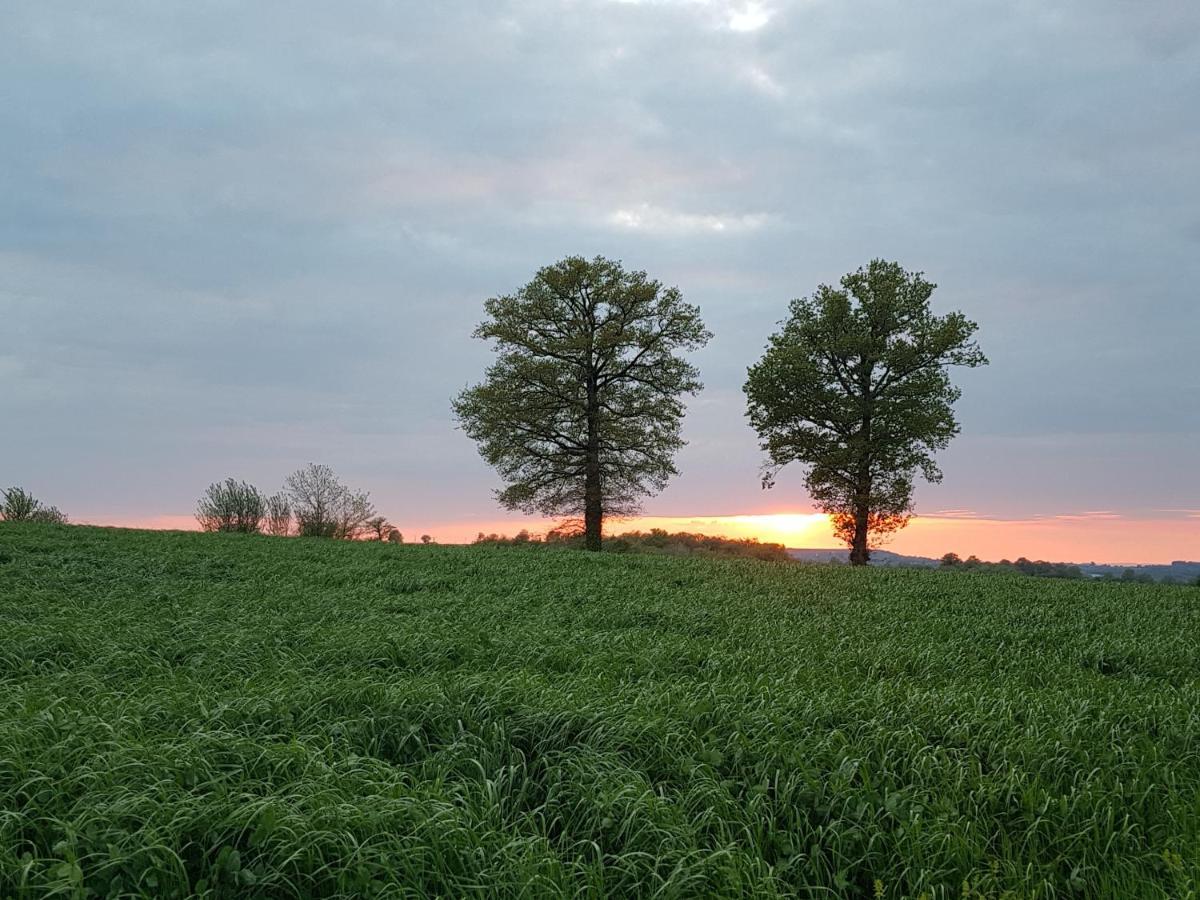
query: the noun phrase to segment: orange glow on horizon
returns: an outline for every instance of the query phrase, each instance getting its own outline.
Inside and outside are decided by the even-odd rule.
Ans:
[[[914,517],[909,525],[881,548],[901,554],[937,558],[952,551],[964,557],[972,554],[989,561],[1022,557],[1060,562],[1124,564],[1159,564],[1200,558],[1200,510],[1159,511],[1149,516],[1131,516],[1105,510],[1017,520],[988,518],[969,510],[949,510],[932,515]],[[606,527],[609,534],[656,528],[783,544],[791,548],[845,550],[834,536],[827,515],[812,512],[769,513],[698,516],[645,516],[613,521]],[[510,517],[506,518],[429,521],[403,521],[396,523],[409,543],[427,533],[440,543],[469,543],[481,532],[514,535],[523,528],[539,536],[556,524],[545,520]],[[183,514],[151,517],[91,518],[84,523],[136,528],[197,530],[195,518]]]

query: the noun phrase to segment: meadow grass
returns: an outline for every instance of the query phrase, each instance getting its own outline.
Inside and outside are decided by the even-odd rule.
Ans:
[[[543,548],[415,547],[8,524],[0,527],[0,897],[702,896],[1194,898],[1200,878],[1200,589],[1085,583],[990,575],[581,553]]]

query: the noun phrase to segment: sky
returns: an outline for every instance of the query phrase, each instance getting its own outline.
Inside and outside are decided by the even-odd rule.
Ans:
[[[939,458],[946,478],[916,491],[917,520],[888,546],[896,551],[1138,563],[1200,558],[1200,112],[1200,3],[1121,0],[838,2],[834,0],[464,0],[460,2],[67,2],[14,0],[0,17],[0,482],[23,485],[81,522],[186,527],[204,486],[232,474],[274,491],[287,473],[312,460],[330,465],[409,534],[453,540],[521,526],[494,503],[497,480],[450,417],[449,398],[482,375],[491,351],[470,336],[487,297],[512,291],[563,255],[605,255],[681,289],[716,336],[694,359],[707,387],[689,403],[679,478],[644,507],[655,523],[813,546],[834,546],[792,466],[769,492],[759,486],[760,451],[745,418],[742,381],[790,302],[880,256],[934,280],[934,309],[966,312],[992,365],[956,373],[962,434]]]

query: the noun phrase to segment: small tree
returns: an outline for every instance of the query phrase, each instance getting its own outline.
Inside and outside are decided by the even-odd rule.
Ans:
[[[291,532],[291,522],[292,516],[290,504],[287,495],[281,491],[266,498],[266,522],[265,527],[266,533],[275,536],[288,536]]]
[[[672,458],[684,444],[680,436],[684,407],[681,397],[700,390],[697,370],[678,353],[702,347],[710,339],[696,307],[685,303],[680,292],[604,258],[571,257],[539,271],[531,282],[515,293],[490,299],[484,303],[488,318],[475,332],[477,338],[496,342],[497,358],[480,384],[461,393],[452,403],[456,418],[506,484],[496,497],[506,508],[550,516],[583,515],[586,549],[600,550],[604,517],[635,512],[642,497],[659,492],[677,472]]]
[[[808,465],[806,484],[811,497],[833,520],[836,534],[851,547],[850,563],[866,565],[873,540],[905,526],[911,514],[914,476],[919,472],[930,483],[942,480],[933,453],[946,447],[960,429],[952,409],[961,392],[951,384],[947,371],[950,366],[976,367],[988,362],[972,338],[978,327],[958,312],[936,317],[928,304],[935,285],[895,263],[878,260],[842,278],[839,288],[821,284],[812,298],[795,300],[781,330],[770,338],[764,357],[749,369],[746,385],[749,418],[768,457],[762,483],[769,488],[780,469],[794,460]]]
[[[266,510],[266,500],[259,490],[246,482],[229,478],[224,481],[211,484],[198,503],[196,517],[203,531],[217,532],[259,533]]]
[[[338,528],[335,536],[342,539],[351,540],[356,540],[368,534],[370,530],[369,522],[375,517],[376,510],[370,501],[367,492],[355,492],[347,490],[342,499],[338,515]]]
[[[356,539],[365,533],[368,521],[375,516],[375,510],[366,492],[353,492],[340,482],[330,467],[311,463],[286,478],[284,491],[295,517],[298,533],[302,536],[351,539]]]
[[[298,532],[301,536],[314,537],[335,537],[338,525],[338,514],[346,488],[339,482],[331,467],[311,463],[306,467],[296,471],[285,480],[284,493],[288,500],[295,518]]]
[[[378,541],[383,542],[390,540],[392,534],[397,531],[388,521],[384,516],[375,516],[366,523],[367,528],[370,534]]]
[[[403,544],[404,542],[403,534],[397,529],[393,528],[387,535],[387,542],[395,544]]]
[[[423,545],[428,545],[433,543],[433,539],[431,535],[427,534],[423,534],[420,538]]]
[[[39,502],[30,494],[20,487],[13,487],[3,491],[3,502],[0,506],[0,518],[10,522],[29,521],[40,506]]]
[[[19,487],[12,487],[0,493],[0,521],[18,522],[25,521],[47,524],[68,524],[67,516],[53,506],[45,506],[28,492]]]

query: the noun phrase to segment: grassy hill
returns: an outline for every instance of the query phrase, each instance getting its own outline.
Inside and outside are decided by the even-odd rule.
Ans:
[[[1200,886],[1200,590],[1178,587],[1056,582],[1014,577],[574,552],[547,548],[401,547],[232,536],[0,525],[0,896],[362,896],[583,896],[1186,897]]]

